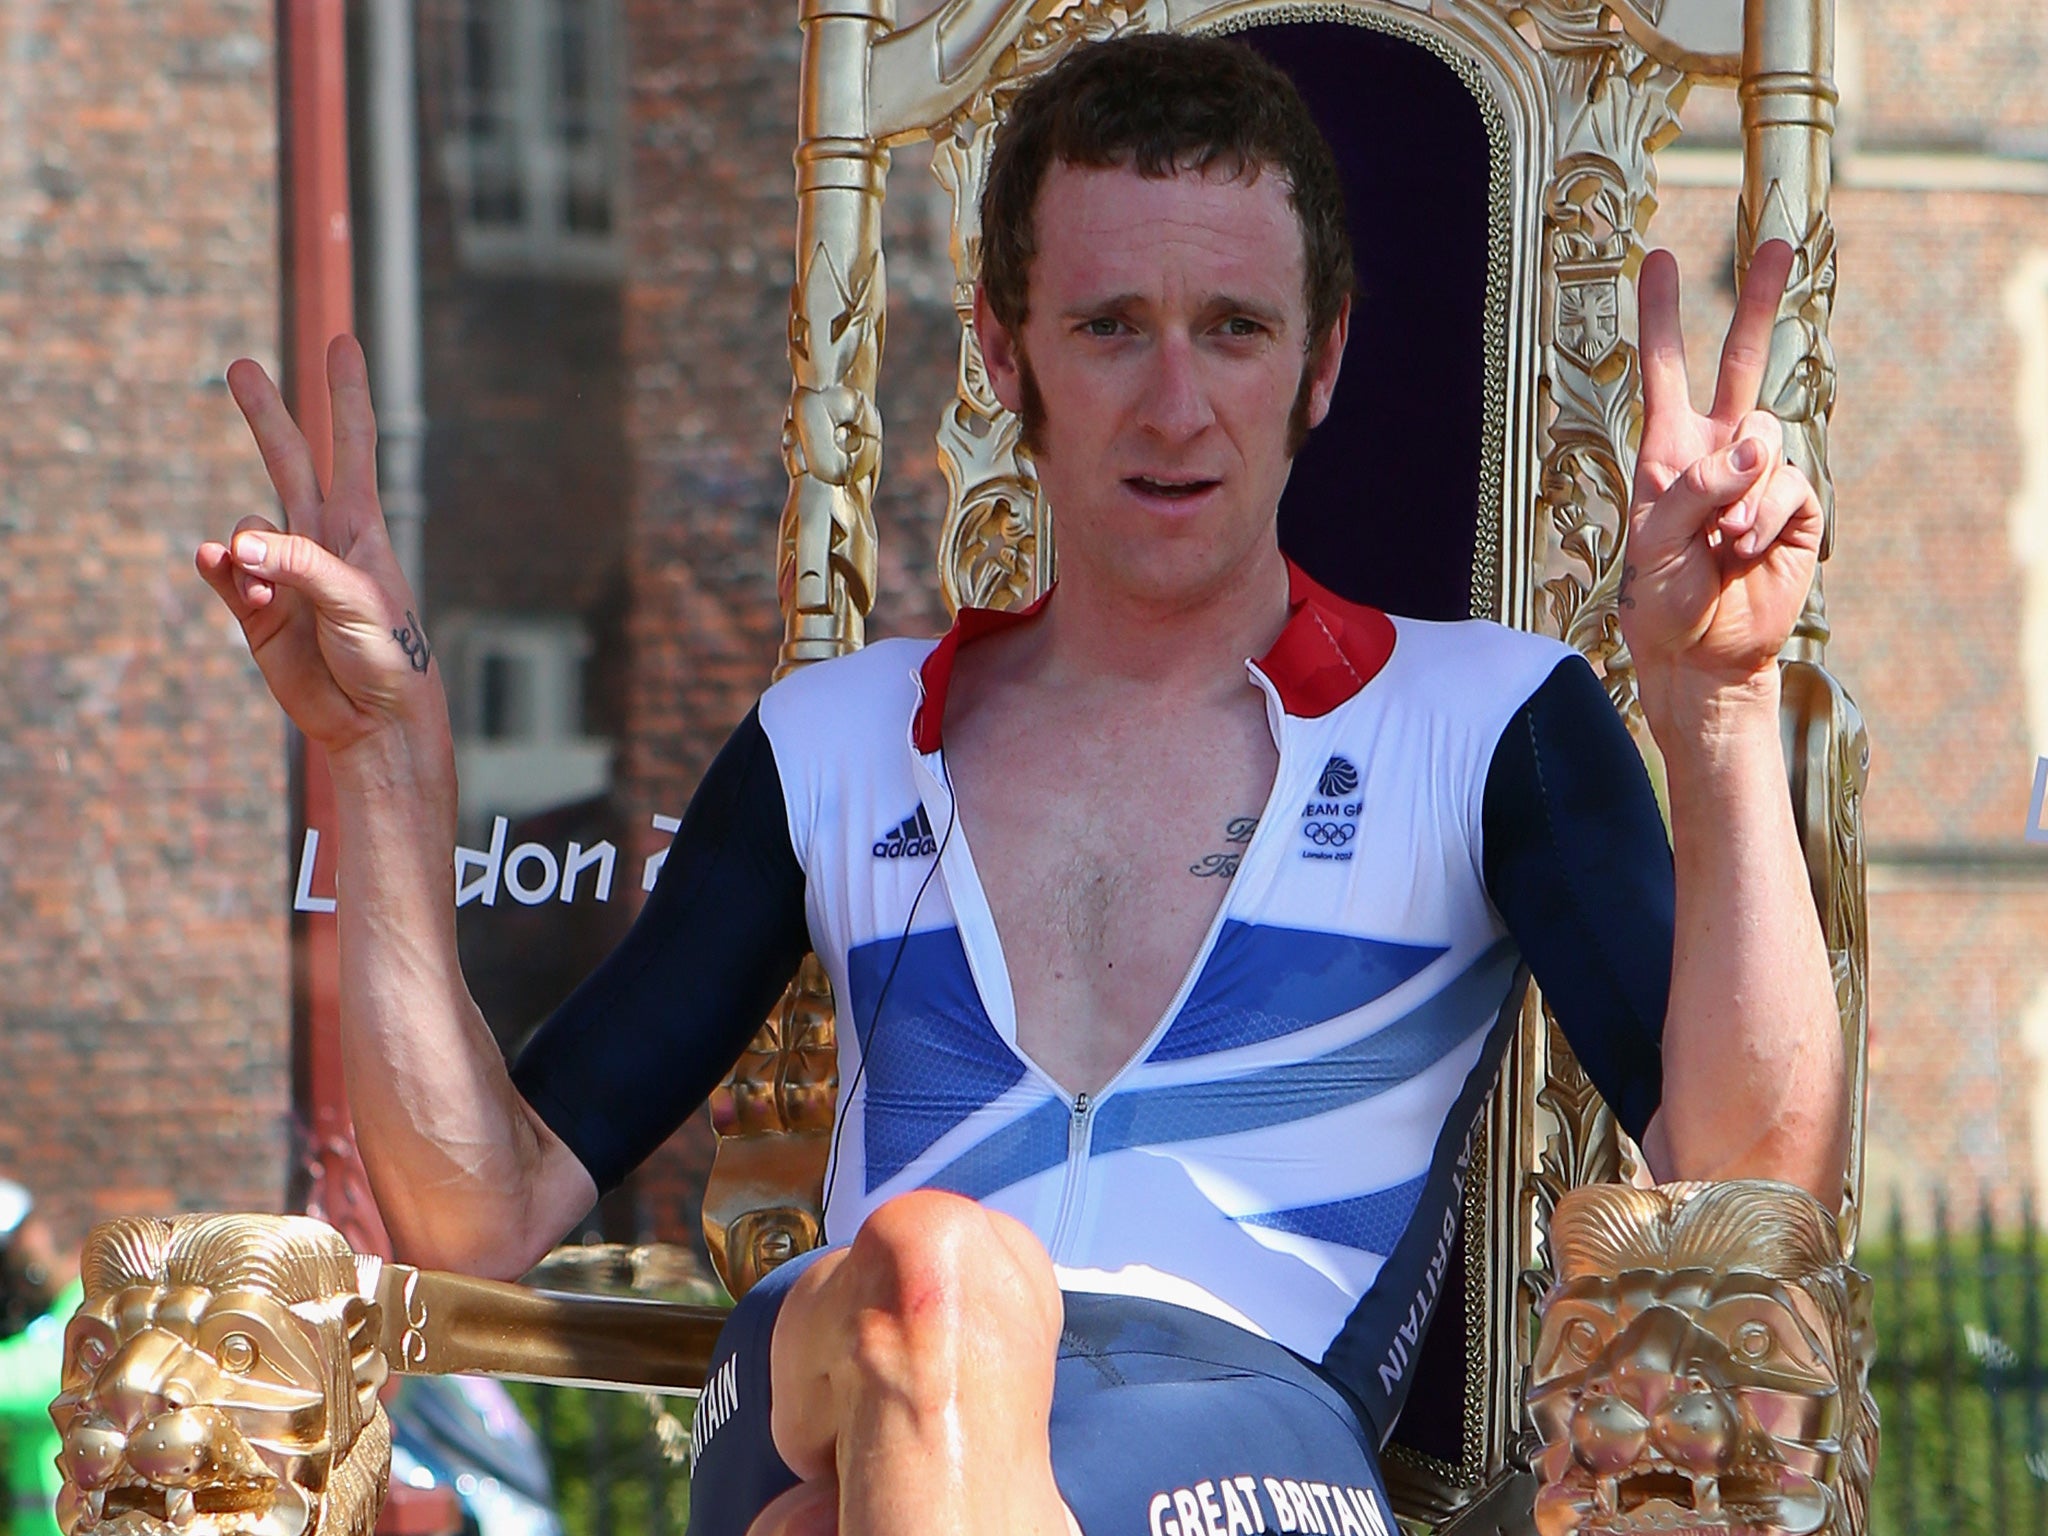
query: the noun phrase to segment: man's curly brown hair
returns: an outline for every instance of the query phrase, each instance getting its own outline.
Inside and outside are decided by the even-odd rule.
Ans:
[[[1326,339],[1355,283],[1339,168],[1304,101],[1285,74],[1246,45],[1227,39],[1167,34],[1138,34],[1081,47],[1018,94],[997,133],[982,197],[981,280],[995,319],[1014,335],[1028,315],[1028,271],[1036,249],[1035,210],[1052,163],[1103,169],[1128,166],[1155,180],[1190,170],[1254,177],[1269,170],[1283,177],[1303,232],[1309,350]]]

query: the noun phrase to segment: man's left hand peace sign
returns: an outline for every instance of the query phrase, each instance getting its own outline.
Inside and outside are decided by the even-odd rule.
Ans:
[[[1794,261],[1791,246],[1771,241],[1755,253],[1724,344],[1713,405],[1705,414],[1694,409],[1688,388],[1676,261],[1665,251],[1647,256],[1638,279],[1644,418],[1619,595],[1621,626],[1641,678],[1651,690],[1683,682],[1688,693],[1754,684],[1770,674],[1803,605],[1816,566],[1823,528],[1822,508],[1805,474],[1785,460],[1781,423],[1757,406],[1778,308]]]

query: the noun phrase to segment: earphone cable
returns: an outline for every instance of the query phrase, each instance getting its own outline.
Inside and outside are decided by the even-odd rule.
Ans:
[[[870,1014],[866,1042],[859,1042],[858,1020],[856,1019],[856,1041],[861,1044],[860,1059],[843,1099],[844,1107],[851,1108],[877,1035],[883,1007],[904,955],[918,909],[933,879],[937,875],[957,820],[957,800],[953,795],[950,776],[944,773],[944,756],[942,747],[939,753],[941,772],[948,791],[949,803],[947,826],[934,855],[932,864],[914,896],[891,962]],[[820,1208],[821,1227],[829,1205],[839,1166],[840,1141],[848,1116],[843,1111],[836,1115],[828,1162],[828,1173]]]

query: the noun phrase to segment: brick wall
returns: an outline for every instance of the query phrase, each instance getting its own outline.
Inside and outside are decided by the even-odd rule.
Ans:
[[[1840,0],[1843,40],[1850,46],[1851,68],[1842,72],[1854,91],[1855,131],[1863,147],[1988,148],[2040,155],[2048,152],[2048,16],[2034,4],[1974,5],[1958,0]]]
[[[277,1209],[284,1188],[288,983],[284,732],[230,621],[190,567],[197,542],[272,504],[264,478],[220,377],[226,361],[245,352],[272,359],[277,347],[276,137],[270,5],[264,0],[195,0],[175,6],[86,1],[0,11],[0,625],[7,651],[0,673],[0,1171],[36,1186],[68,1240],[98,1215],[196,1207]]]

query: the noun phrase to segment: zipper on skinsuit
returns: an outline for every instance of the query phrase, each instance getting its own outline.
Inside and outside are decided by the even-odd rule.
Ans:
[[[1063,1261],[1073,1225],[1083,1199],[1083,1186],[1096,1099],[1083,1092],[1076,1095],[1072,1105],[1068,1127],[1068,1151],[1065,1183],[1049,1249],[1050,1255],[1055,1262]]]
[[[1202,941],[1152,1034],[1096,1094],[1080,1093],[1073,1098],[1068,1124],[1067,1163],[1062,1195],[1047,1251],[1055,1263],[1064,1263],[1084,1201],[1093,1116],[1101,1100],[1118,1088],[1126,1076],[1148,1058],[1164,1031],[1179,1014],[1204,970],[1232,910],[1232,892],[1226,892]],[[1240,869],[1251,865],[1264,840],[1283,834],[1271,830],[1285,819],[1274,816],[1275,809],[1286,802],[1282,789],[1288,786],[1291,766],[1283,734],[1284,711],[1276,688],[1255,663],[1247,662],[1248,672],[1265,697],[1268,719],[1278,757],[1273,784],[1261,812],[1257,828],[1241,859]]]

